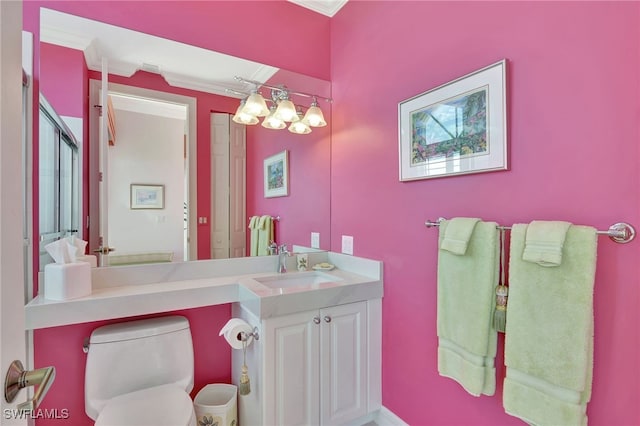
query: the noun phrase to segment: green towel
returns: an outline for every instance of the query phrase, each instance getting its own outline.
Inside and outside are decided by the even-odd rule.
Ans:
[[[264,215],[259,218],[257,226],[258,239],[257,246],[257,256],[264,256],[269,255],[269,247],[270,243],[274,240],[274,234],[273,221],[271,215]]]
[[[468,244],[476,224],[481,219],[477,218],[464,218],[454,218],[449,220],[444,233],[444,237],[440,243],[440,248],[451,252],[458,255],[464,255],[467,249]]]
[[[459,383],[469,393],[475,396],[486,395],[493,395],[495,391],[495,371],[494,360],[496,352],[497,334],[492,325],[492,317],[495,305],[495,287],[498,281],[499,261],[499,234],[496,222],[477,222],[474,228],[465,255],[458,255],[441,248],[438,253],[437,333],[439,338],[438,357],[438,370],[440,375],[451,378]],[[446,234],[449,221],[441,221],[440,226],[440,246]]]
[[[522,259],[526,261],[533,262],[546,267],[554,267],[562,264],[562,253],[567,231],[571,225],[569,222],[557,221],[532,221],[527,228],[526,232],[525,245]]]
[[[257,216],[252,216],[249,223],[250,235],[250,256],[257,256],[258,254],[259,234],[257,226],[260,218]]]
[[[504,384],[503,404],[507,413],[534,425],[583,425],[587,424],[586,407],[591,395],[593,352],[593,288],[596,266],[597,234],[594,228],[582,226],[570,226],[565,238],[561,265],[551,268],[522,260],[527,230],[527,224],[517,224],[512,227],[511,237],[509,298],[505,345],[505,361],[507,372]]]

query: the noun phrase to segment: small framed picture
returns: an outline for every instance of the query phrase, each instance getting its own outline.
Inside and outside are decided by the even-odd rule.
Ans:
[[[287,196],[289,184],[288,179],[288,151],[286,150],[264,159],[264,198],[274,197]]]
[[[399,103],[399,160],[400,180],[405,181],[502,170],[508,170],[507,153],[506,59]]]
[[[131,209],[164,209],[164,185],[138,184],[130,184],[130,194]]]

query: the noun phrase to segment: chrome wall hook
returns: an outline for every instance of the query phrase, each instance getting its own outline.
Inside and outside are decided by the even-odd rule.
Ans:
[[[259,332],[258,327],[254,327],[252,332],[251,333],[241,332],[240,333],[239,339],[245,342],[252,338],[255,340],[259,340]]]

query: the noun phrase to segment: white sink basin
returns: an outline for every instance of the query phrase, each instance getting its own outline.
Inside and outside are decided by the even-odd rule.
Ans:
[[[280,275],[260,278],[256,278],[257,281],[266,286],[273,289],[307,286],[315,285],[323,283],[340,281],[341,279],[328,274],[316,271],[311,271],[307,272],[301,272],[285,273]]]

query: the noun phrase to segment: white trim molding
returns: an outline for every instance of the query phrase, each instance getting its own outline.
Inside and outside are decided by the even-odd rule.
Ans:
[[[388,409],[386,407],[382,406],[375,421],[376,425],[381,426],[407,426],[409,425],[394,413]]]

